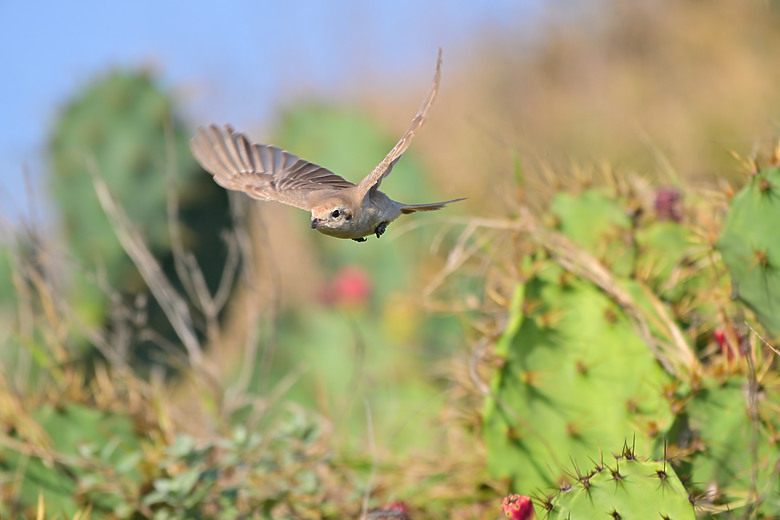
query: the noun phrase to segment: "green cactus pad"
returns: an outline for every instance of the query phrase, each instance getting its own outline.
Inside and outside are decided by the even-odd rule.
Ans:
[[[64,231],[74,252],[91,264],[99,256],[109,270],[109,277],[113,280],[116,258],[124,254],[94,194],[88,170],[90,161],[122,203],[131,220],[141,227],[152,246],[157,247],[167,242],[166,216],[166,168],[169,160],[176,160],[183,172],[196,173],[187,146],[186,133],[171,133],[176,157],[171,157],[166,148],[166,126],[176,125],[172,130],[178,130],[178,124],[171,119],[172,99],[161,91],[146,73],[113,73],[96,82],[62,111],[50,143],[54,194],[64,213]]]
[[[691,294],[692,283],[699,287],[706,283],[701,280],[701,270],[691,263],[695,243],[692,231],[675,221],[653,221],[636,231],[636,239],[638,252],[636,271],[639,278],[646,281],[656,294],[668,301],[677,301]]]
[[[498,354],[504,356],[505,362],[492,381],[492,392],[486,403],[484,433],[488,449],[488,463],[493,475],[512,478],[516,490],[550,487],[561,479],[568,464],[586,465],[593,451],[599,447],[619,445],[627,438],[636,438],[637,447],[649,453],[655,435],[670,425],[673,417],[661,392],[669,379],[647,347],[636,334],[619,307],[594,286],[580,279],[568,278],[559,266],[547,265],[539,273],[517,288],[507,327],[497,346]]]
[[[780,481],[777,476],[780,447],[777,437],[780,426],[777,410],[780,405],[780,389],[775,381],[768,381],[758,388],[756,423],[752,423],[748,410],[748,381],[743,377],[733,377],[724,381],[708,378],[701,381],[698,390],[692,395],[671,431],[669,440],[692,452],[680,462],[678,470],[681,475],[688,475],[692,486],[700,493],[726,505],[739,516],[745,510],[738,508],[744,504],[755,479],[758,488],[752,493],[755,497],[753,505],[762,514],[772,518],[780,518]]]
[[[561,487],[559,491],[545,501],[548,512],[546,518],[566,520],[614,519],[629,520],[648,519],[691,520],[695,518],[694,508],[683,485],[669,464],[664,462],[638,460],[632,457],[619,456],[609,462],[597,464],[595,468],[584,474],[577,473],[574,481]]]
[[[773,336],[780,334],[780,224],[780,167],[762,169],[732,200],[727,220],[717,244],[732,280],[732,293],[752,310],[763,327]]]

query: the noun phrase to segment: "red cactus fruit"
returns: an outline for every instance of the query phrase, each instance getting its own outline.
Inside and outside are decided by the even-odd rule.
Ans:
[[[535,513],[531,499],[527,496],[515,494],[506,497],[503,501],[502,508],[505,515],[512,520],[529,520],[535,517]]]
[[[397,510],[408,514],[409,510],[405,503],[401,501],[397,501],[386,505],[385,508],[387,510]]]

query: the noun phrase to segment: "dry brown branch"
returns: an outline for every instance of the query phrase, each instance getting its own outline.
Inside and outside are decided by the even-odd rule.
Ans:
[[[214,295],[210,294],[203,273],[194,255],[185,249],[178,217],[178,193],[176,187],[176,150],[174,137],[170,125],[165,126],[166,143],[166,175],[168,187],[166,195],[167,203],[167,218],[175,271],[189,297],[190,301],[200,309],[206,319],[206,333],[210,342],[217,343],[220,336],[218,317],[230,294],[230,290],[237,276],[239,264],[238,250],[235,237],[231,234],[226,235],[228,254],[219,285]]]
[[[186,350],[191,367],[208,376],[214,383],[214,375],[210,373],[204,363],[201,344],[196,334],[191,314],[186,301],[179,295],[165,275],[141,236],[129,220],[126,214],[113,197],[107,185],[98,172],[95,161],[88,157],[87,165],[98,199],[112,226],[123,248],[133,262],[168,319]]]

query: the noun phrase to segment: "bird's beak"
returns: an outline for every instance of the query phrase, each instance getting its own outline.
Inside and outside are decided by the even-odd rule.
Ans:
[[[311,223],[311,229],[316,229],[319,225],[321,221],[319,218],[312,218]]]

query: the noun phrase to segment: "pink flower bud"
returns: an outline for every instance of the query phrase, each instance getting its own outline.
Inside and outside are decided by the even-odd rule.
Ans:
[[[681,202],[682,195],[676,188],[659,188],[655,195],[654,206],[657,216],[661,220],[670,220],[675,222],[679,222],[683,219],[683,214]]]

